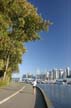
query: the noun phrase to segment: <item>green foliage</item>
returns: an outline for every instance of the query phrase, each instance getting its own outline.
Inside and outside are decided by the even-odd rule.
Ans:
[[[11,73],[17,71],[18,71],[18,64],[20,64],[22,60],[22,56],[25,52],[26,50],[24,44],[25,42],[32,41],[39,39],[40,39],[39,32],[43,30],[47,30],[48,29],[48,25],[49,25],[47,21],[44,21],[42,17],[38,14],[37,9],[30,3],[26,0],[0,0],[0,60],[4,61],[3,62],[2,67],[4,70],[7,66],[5,65],[8,65],[7,72],[7,73]],[[8,55],[9,57],[9,61],[7,64]]]
[[[2,77],[0,80],[0,87],[8,86],[10,82],[10,76],[6,75],[6,77],[4,81]],[[10,75],[11,75],[11,74],[10,73]]]

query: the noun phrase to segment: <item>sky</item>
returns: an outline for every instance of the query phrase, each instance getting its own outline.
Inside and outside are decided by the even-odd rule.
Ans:
[[[52,21],[53,23],[54,24],[50,27],[48,32],[42,32],[40,33],[41,39],[39,41],[31,42],[26,43],[25,46],[27,48],[27,52],[23,55],[22,60],[22,64],[19,65],[19,74],[13,75],[16,76],[22,76],[23,74],[30,73],[36,74],[37,71],[40,71],[42,73],[47,72],[45,71],[50,70],[54,68],[60,68],[65,69],[68,65],[71,69],[71,0],[27,0],[31,3],[38,9],[38,13],[43,17],[43,19]]]

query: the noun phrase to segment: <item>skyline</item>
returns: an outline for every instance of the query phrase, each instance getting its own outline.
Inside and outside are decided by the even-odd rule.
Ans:
[[[40,69],[43,73],[43,70],[48,70],[54,68],[64,68],[68,66],[71,68],[71,56],[70,58],[71,52],[71,47],[70,49],[71,43],[71,35],[70,37],[71,33],[70,31],[71,25],[71,20],[70,22],[71,16],[71,12],[70,14],[71,8],[70,6],[71,2],[70,0],[66,1],[68,0],[59,0],[61,1],[55,0],[56,1],[48,0],[43,1],[39,0],[27,0],[30,2],[37,8],[38,8],[38,13],[41,14],[44,19],[49,20],[53,22],[53,24],[50,28],[49,26],[49,30],[48,32],[44,32],[44,31],[40,33],[41,37],[41,39],[39,41],[31,42],[26,43],[25,45],[27,49],[27,51],[24,56],[23,54],[22,60],[23,58],[22,64],[20,64],[20,71],[19,75],[21,75],[28,72],[35,73],[36,69]]]

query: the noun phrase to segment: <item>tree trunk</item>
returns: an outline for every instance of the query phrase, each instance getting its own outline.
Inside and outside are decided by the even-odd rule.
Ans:
[[[6,76],[9,63],[9,54],[7,58],[6,66],[4,74],[3,80],[5,80]]]

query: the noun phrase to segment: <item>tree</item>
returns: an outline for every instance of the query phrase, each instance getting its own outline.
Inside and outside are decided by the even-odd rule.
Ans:
[[[4,79],[5,79],[7,72],[11,73],[16,70],[18,69],[18,64],[21,63],[22,59],[22,55],[24,54],[26,49],[25,48],[24,43],[29,41],[33,41],[39,39],[40,39],[39,32],[43,30],[47,30],[49,25],[51,24],[47,22],[49,21],[42,20],[44,19],[38,14],[38,13],[36,8],[30,3],[26,0],[0,0],[0,60],[3,60],[3,67],[5,70],[4,75]]]

